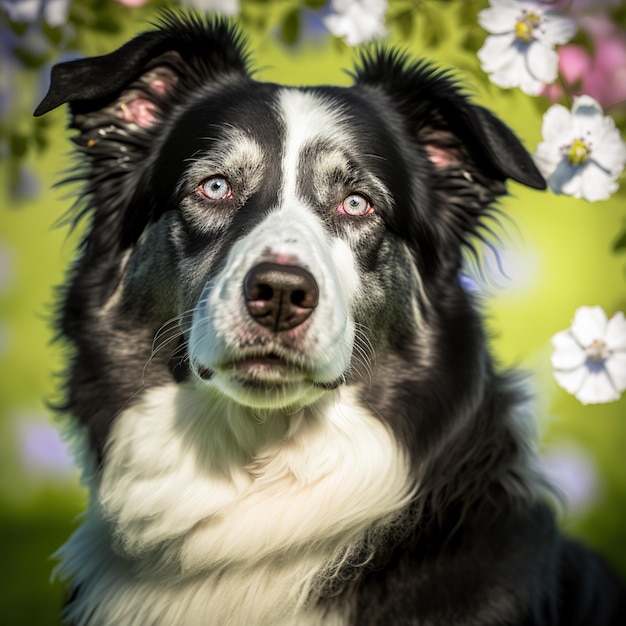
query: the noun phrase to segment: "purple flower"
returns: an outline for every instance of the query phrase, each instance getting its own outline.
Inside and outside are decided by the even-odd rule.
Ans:
[[[584,93],[598,101],[604,109],[626,103],[626,33],[607,17],[593,17],[587,16],[579,20],[583,30],[590,36],[593,48],[593,54],[580,45],[566,45],[559,49],[559,70],[570,90],[576,93]],[[554,101],[560,101],[564,95],[563,88],[555,84],[544,87],[543,95]]]
[[[587,451],[581,446],[571,443],[562,443],[551,446],[541,458],[540,464],[544,474],[552,484],[564,498],[568,511],[573,514],[581,514],[596,502],[601,492],[601,488],[595,464]]]
[[[15,276],[14,266],[15,260],[15,252],[12,246],[4,242],[0,242],[0,294],[7,292],[13,283]]]
[[[18,438],[22,464],[29,473],[67,478],[73,470],[73,463],[66,446],[59,434],[58,430],[43,417],[39,417],[35,420],[27,417],[18,424]]]

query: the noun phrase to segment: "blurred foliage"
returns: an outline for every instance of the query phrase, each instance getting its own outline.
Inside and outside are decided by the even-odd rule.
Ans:
[[[5,558],[0,580],[4,622],[13,626],[57,624],[63,590],[47,582],[53,565],[49,557],[70,533],[73,519],[84,506],[85,496],[76,476],[51,464],[32,469],[25,458],[21,428],[47,420],[44,400],[55,397],[58,381],[52,373],[63,369],[63,346],[51,345],[50,320],[54,305],[53,286],[60,284],[73,257],[78,236],[53,227],[72,203],[67,190],[50,190],[65,168],[71,167],[63,107],[42,118],[32,119],[32,112],[45,92],[52,63],[80,56],[108,53],[153,21],[162,7],[180,6],[180,2],[151,0],[142,7],[130,8],[112,0],[72,0],[66,25],[54,28],[42,23],[13,24],[0,13],[0,185],[3,194],[0,218],[0,363],[4,371],[0,388],[0,537]],[[592,504],[576,515],[563,515],[563,526],[597,547],[626,575],[626,469],[622,460],[626,438],[626,397],[611,405],[584,407],[555,385],[550,369],[550,336],[569,326],[574,310],[581,304],[601,304],[608,313],[626,309],[624,254],[626,247],[626,191],[622,188],[611,200],[592,205],[569,198],[538,193],[511,183],[511,196],[503,199],[504,227],[511,231],[503,261],[509,280],[505,289],[488,285],[491,296],[484,302],[493,335],[493,349],[503,366],[521,366],[533,371],[540,394],[544,448],[563,441],[575,443],[585,449],[597,473],[599,485]],[[392,0],[387,16],[388,40],[414,54],[426,56],[455,69],[476,101],[489,107],[513,127],[531,151],[540,139],[541,117],[550,103],[542,98],[529,98],[517,90],[503,91],[488,82],[475,55],[486,35],[476,23],[476,13],[487,5],[486,0]],[[238,21],[249,40],[259,79],[289,84],[350,83],[343,69],[351,67],[356,53],[343,42],[329,36],[319,18],[330,10],[323,0],[242,0]],[[612,5],[613,18],[626,25],[626,7]],[[616,109],[614,117],[624,130],[624,109]],[[591,45],[582,32],[577,42]]]
[[[17,94],[33,94],[40,98],[44,94],[50,67],[55,62],[80,56],[102,54],[121,44],[129,33],[129,23],[133,23],[135,30],[153,21],[159,10],[166,8],[193,8],[194,0],[151,0],[141,7],[129,7],[113,0],[72,0],[69,5],[69,15],[65,24],[53,27],[40,20],[33,24],[10,23],[6,14],[0,11],[0,31],[2,67],[0,71],[0,86],[5,92],[0,111],[0,159],[10,159],[14,174],[28,150],[45,149],[48,126],[46,119],[33,119],[30,114],[34,108],[36,98],[26,101]],[[386,21],[394,44],[404,45],[419,41],[424,51],[439,47],[442,42],[449,48],[475,53],[484,41],[485,33],[476,22],[477,12],[487,6],[487,0],[390,0]],[[324,29],[319,16],[329,13],[329,4],[324,0],[241,0],[237,21],[247,33],[253,32],[257,37],[271,37],[293,48],[306,42],[311,35],[321,37]],[[626,24],[626,5],[621,2],[608,7],[616,24]],[[572,43],[579,43],[590,49],[594,47],[587,33],[581,28]],[[623,130],[626,126],[626,105],[611,112]],[[476,73],[483,81],[487,83],[487,76]]]

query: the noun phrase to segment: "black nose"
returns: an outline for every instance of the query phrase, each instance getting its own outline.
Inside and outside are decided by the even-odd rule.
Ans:
[[[318,303],[318,288],[315,280],[309,272],[301,267],[270,262],[263,262],[252,268],[245,277],[244,284],[244,294],[248,311],[257,323],[276,332],[289,330],[302,324],[311,314]]]

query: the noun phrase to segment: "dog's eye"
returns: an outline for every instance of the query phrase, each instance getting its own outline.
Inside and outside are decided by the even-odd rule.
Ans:
[[[354,193],[346,197],[338,207],[338,212],[353,216],[363,216],[368,215],[373,212],[373,208],[369,201],[361,194]]]
[[[232,191],[228,182],[224,177],[218,176],[214,176],[203,182],[199,187],[200,193],[209,199],[214,200],[224,200],[232,198]]]

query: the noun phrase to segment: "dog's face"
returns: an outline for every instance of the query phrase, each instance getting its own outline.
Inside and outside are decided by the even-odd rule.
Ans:
[[[421,346],[410,359],[430,368],[433,345],[439,341],[435,317],[439,301],[464,298],[457,277],[463,245],[477,232],[489,204],[504,191],[503,182],[508,176],[533,187],[543,187],[542,178],[511,131],[484,109],[471,105],[446,75],[388,52],[364,54],[352,88],[290,88],[255,81],[249,76],[238,39],[225,24],[167,18],[160,31],[144,34],[109,56],[63,64],[55,69],[51,88],[37,115],[69,100],[79,145],[88,162],[87,210],[94,211],[84,261],[106,276],[92,305],[101,317],[115,311],[116,320],[139,319],[158,349],[169,343],[178,362],[188,362],[195,383],[214,388],[239,403],[259,409],[300,407],[311,403],[326,390],[368,375],[379,347]]]
[[[391,290],[394,277],[385,272],[367,277],[367,260],[386,254],[390,262],[399,252],[386,235],[382,216],[392,197],[388,184],[366,160],[367,148],[351,127],[340,98],[270,86],[245,84],[223,89],[223,98],[234,104],[217,108],[210,96],[176,123],[166,143],[178,146],[179,133],[194,128],[199,140],[183,149],[179,168],[165,187],[178,190],[177,209],[165,218],[169,225],[149,244],[158,249],[161,236],[174,237],[179,262],[173,270],[174,282],[179,285],[179,311],[191,313],[188,348],[194,372],[239,402],[261,408],[308,404],[325,388],[343,382],[351,369],[357,326],[370,323],[373,312],[381,313],[385,295]],[[380,137],[371,136],[371,158],[381,153]]]

